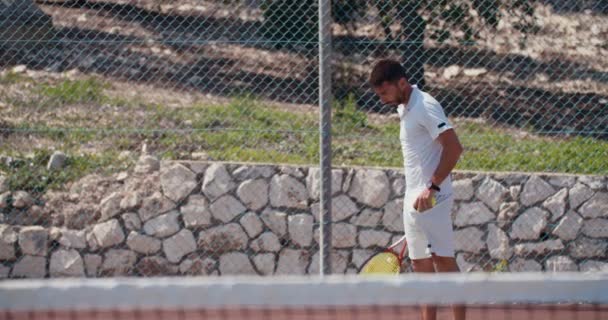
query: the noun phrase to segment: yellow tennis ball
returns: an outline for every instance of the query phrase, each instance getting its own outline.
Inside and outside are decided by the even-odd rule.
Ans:
[[[431,207],[428,209],[427,210],[431,209],[432,208],[436,205],[436,198],[433,196],[431,199]],[[423,212],[419,210],[421,209],[419,209],[417,210],[420,212]]]

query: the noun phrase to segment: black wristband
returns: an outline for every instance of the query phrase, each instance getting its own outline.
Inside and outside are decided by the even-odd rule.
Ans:
[[[442,191],[441,190],[438,186],[432,183],[431,184],[429,188],[430,189],[434,190],[438,192]]]

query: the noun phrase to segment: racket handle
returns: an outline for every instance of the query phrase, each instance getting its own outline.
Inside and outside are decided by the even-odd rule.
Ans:
[[[392,249],[402,242],[405,241],[406,237],[405,235],[403,236],[398,240],[389,246],[388,249]]]
[[[401,262],[405,256],[405,254],[407,250],[407,241],[405,241],[401,250],[399,254],[399,258],[400,264]],[[405,236],[404,237],[405,239]]]

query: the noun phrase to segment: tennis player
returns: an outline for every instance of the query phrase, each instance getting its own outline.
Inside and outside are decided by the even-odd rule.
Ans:
[[[403,218],[405,234],[410,258],[415,272],[458,272],[459,268],[454,257],[454,240],[451,217],[451,211],[453,204],[452,186],[450,174],[457,163],[463,150],[455,131],[449,122],[442,107],[432,96],[409,83],[404,67],[397,61],[386,59],[377,62],[371,72],[369,81],[382,103],[396,107],[400,117],[400,138],[404,161],[406,184]],[[436,320],[436,308],[425,305],[422,309],[422,320]],[[454,320],[462,320],[465,316],[465,309],[461,306],[453,306]]]

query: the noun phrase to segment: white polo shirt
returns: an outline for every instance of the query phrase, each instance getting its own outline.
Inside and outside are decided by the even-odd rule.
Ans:
[[[400,139],[403,153],[406,183],[406,191],[404,204],[405,208],[411,208],[415,200],[428,185],[439,163],[443,147],[436,139],[442,132],[452,128],[440,104],[433,97],[417,88],[414,84],[408,104],[398,106],[398,112],[400,116]],[[437,203],[452,195],[452,185],[450,175],[439,186],[441,191],[436,194]]]

